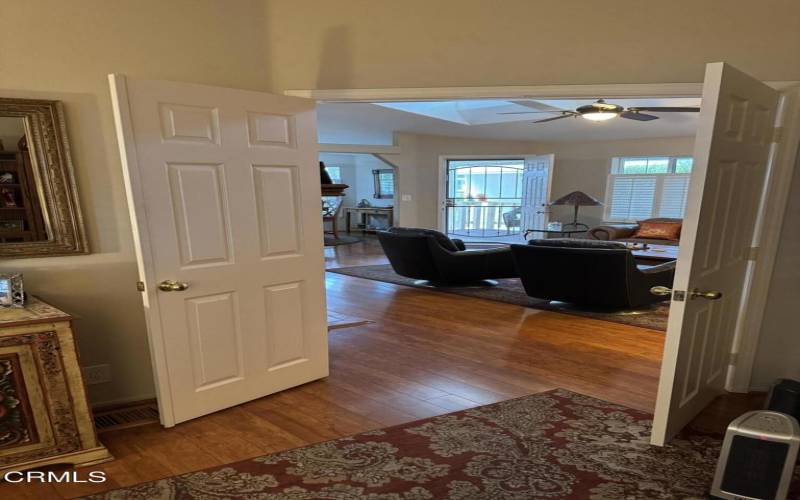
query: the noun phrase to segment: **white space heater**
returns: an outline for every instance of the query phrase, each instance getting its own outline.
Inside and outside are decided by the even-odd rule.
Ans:
[[[728,426],[715,473],[711,494],[717,498],[746,500],[753,499],[763,500],[782,499],[786,498],[795,466],[800,445],[800,426],[795,418],[789,415],[772,411],[761,410],[748,412],[737,418]]]

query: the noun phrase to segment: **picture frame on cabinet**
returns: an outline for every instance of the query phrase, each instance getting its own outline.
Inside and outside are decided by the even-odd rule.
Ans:
[[[24,298],[23,279],[22,274],[16,273],[18,274],[0,274],[0,307],[11,307],[20,308],[24,307]]]

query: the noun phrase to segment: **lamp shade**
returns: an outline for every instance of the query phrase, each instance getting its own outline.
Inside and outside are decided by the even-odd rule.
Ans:
[[[550,203],[550,205],[558,205],[581,206],[597,206],[604,205],[599,201],[586,193],[579,191],[574,191],[561,197]]]

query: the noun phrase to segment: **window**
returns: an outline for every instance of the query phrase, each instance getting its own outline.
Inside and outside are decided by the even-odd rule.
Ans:
[[[341,167],[335,166],[326,166],[325,169],[328,173],[331,179],[334,184],[341,184]]]
[[[654,217],[682,218],[684,216],[693,162],[692,157],[625,157],[613,159],[607,186],[605,220],[616,222],[629,222]]]
[[[379,199],[390,199],[394,197],[394,171],[391,169],[381,169],[372,171],[374,179],[374,198]]]

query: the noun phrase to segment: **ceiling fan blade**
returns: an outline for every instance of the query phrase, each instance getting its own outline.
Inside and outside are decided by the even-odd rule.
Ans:
[[[568,117],[577,116],[577,113],[564,113],[562,115],[545,119],[540,120],[532,122],[533,123],[542,123],[557,120]]]
[[[534,111],[549,111],[558,112],[565,111],[564,109],[558,107],[545,104],[535,100],[512,100],[507,102],[509,102],[519,106],[529,108]]]
[[[496,114],[503,115],[513,115],[526,114],[547,113],[551,113],[549,114],[558,113],[562,113],[566,111],[555,110],[551,110],[549,111],[531,111],[509,112],[500,112]]]
[[[627,109],[630,111],[636,111],[659,112],[699,112],[701,107],[632,107]]]
[[[638,121],[650,121],[658,119],[659,117],[652,115],[645,114],[637,111],[626,110],[618,116],[622,117],[620,118],[625,118]]]

